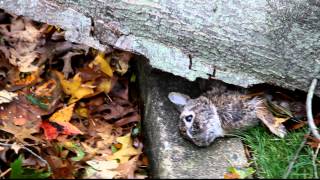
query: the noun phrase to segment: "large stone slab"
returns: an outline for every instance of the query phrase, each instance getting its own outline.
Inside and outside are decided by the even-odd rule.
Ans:
[[[146,141],[146,153],[150,156],[151,166],[150,164],[152,178],[223,178],[224,173],[229,166],[246,166],[247,160],[244,151],[243,145],[239,139],[235,138],[224,138],[220,139],[209,147],[205,148],[199,148],[181,137],[178,128],[178,120],[179,114],[172,104],[168,101],[167,94],[171,91],[177,91],[189,94],[192,96],[199,96],[200,90],[197,82],[190,82],[182,78],[166,73],[151,69],[142,63],[139,68],[140,74],[139,79],[142,95],[144,102],[144,111],[143,130]]]
[[[59,26],[66,30],[65,36],[69,41],[81,43],[103,50],[111,46],[140,54],[148,58],[153,67],[193,80],[199,77],[205,78],[213,77],[228,83],[245,87],[256,84],[267,83],[291,89],[307,90],[313,78],[320,78],[320,0],[218,0],[204,0],[200,1],[194,0],[121,0],[0,0],[0,7],[10,12],[29,17],[35,20]],[[317,86],[315,94],[320,95],[320,86]]]

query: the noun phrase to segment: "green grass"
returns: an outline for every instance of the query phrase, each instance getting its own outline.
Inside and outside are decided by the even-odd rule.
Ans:
[[[301,143],[305,134],[307,134],[307,129],[303,129],[293,132],[291,132],[283,139],[278,138],[270,133],[267,128],[263,127],[254,127],[245,132],[241,133],[241,137],[244,143],[248,146],[251,153],[253,157],[251,160],[256,170],[256,176],[261,179],[268,178],[281,178],[286,173],[288,165],[290,161],[293,157]],[[300,153],[298,158],[292,169],[291,173],[288,178],[305,179],[310,178],[314,178],[313,168],[312,161],[312,149],[308,146],[306,144]],[[318,166],[318,174],[320,174],[319,168]],[[320,154],[317,160],[319,161]]]

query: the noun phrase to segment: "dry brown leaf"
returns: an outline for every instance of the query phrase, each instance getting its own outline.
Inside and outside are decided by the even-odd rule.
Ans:
[[[81,55],[83,53],[70,51],[66,53],[61,59],[63,59],[64,63],[63,69],[62,72],[63,72],[65,77],[68,78],[70,73],[71,75],[73,72],[72,66],[71,65],[71,61],[72,57],[77,55]]]
[[[13,121],[14,125],[18,126],[22,126],[22,125],[26,124],[27,121],[28,120],[22,117],[16,117],[18,118],[14,118]]]
[[[36,28],[33,24],[31,20],[26,20],[25,18],[24,23],[25,26],[23,30],[20,29],[20,27],[15,29],[11,29],[14,30],[8,34],[11,36],[11,37],[20,41],[31,42],[31,43],[35,43],[40,40],[39,39],[41,35],[41,31]]]
[[[75,179],[74,175],[75,169],[74,165],[67,160],[63,160],[61,157],[54,155],[47,155],[46,158],[49,164],[52,169],[52,176],[50,176],[54,179]]]
[[[19,142],[21,142],[26,143],[25,139],[29,138],[39,143],[40,139],[33,136],[31,135],[38,132],[39,132],[39,128],[41,121],[41,117],[39,116],[46,114],[47,112],[33,105],[26,100],[24,96],[20,95],[18,100],[13,101],[9,104],[1,106],[4,107],[0,109],[0,117],[2,121],[3,125],[1,128],[1,130],[5,131],[11,134],[17,138]]]
[[[110,93],[110,95],[121,98],[125,100],[128,100],[129,99],[128,92],[129,92],[128,83],[129,81],[125,79],[126,80],[118,81],[116,82],[113,87]]]
[[[54,91],[57,86],[57,82],[54,79],[50,79],[48,80],[42,84],[37,86],[36,87],[34,93],[37,96],[41,97],[48,96],[52,96],[53,91]]]
[[[9,62],[13,65],[18,67],[20,72],[31,72],[39,70],[37,69],[39,68],[31,63],[33,63],[35,59],[39,57],[39,55],[34,51],[27,53],[21,53],[16,50],[17,49],[11,48],[10,47],[10,51],[11,55],[9,59]]]
[[[15,153],[18,154],[19,150],[23,147],[22,146],[16,143],[13,143],[11,147],[12,151],[13,149]]]
[[[283,124],[281,124],[277,123],[276,118],[267,108],[268,107],[263,106],[261,107],[259,107],[256,111],[257,116],[268,128],[272,133],[282,138],[286,135],[286,130]]]
[[[120,164],[119,167],[117,167],[116,171],[120,173],[119,178],[128,179],[134,179],[135,177],[135,172],[138,166],[137,162],[138,162],[139,155],[135,156],[128,161],[128,162]]]
[[[94,117],[101,117],[106,120],[119,119],[124,117],[132,113],[137,112],[137,110],[131,103],[127,101],[123,102],[119,101],[119,99],[114,99],[113,101],[108,104],[101,104],[95,105],[92,103],[88,106],[89,112],[90,115]]]
[[[310,147],[315,149],[318,148],[319,144],[320,144],[320,140],[319,140],[316,138],[310,135],[305,135],[306,139],[307,137],[308,142],[307,143]]]
[[[16,141],[25,144],[29,144],[28,139],[33,140],[35,144],[41,142],[41,139],[37,137],[36,137],[32,135],[39,132],[39,126],[35,126],[34,128],[29,128],[17,126],[11,123],[3,122],[3,126],[1,127],[1,131],[2,130],[11,134],[16,138]]]
[[[94,179],[112,179],[117,175],[120,173],[115,170],[119,165],[119,163],[115,160],[106,161],[96,160],[86,161],[86,163],[91,166],[87,168],[87,174],[85,178]]]
[[[141,120],[141,116],[136,112],[133,113],[133,114],[127,117],[125,117],[121,119],[116,121],[114,124],[115,127],[120,127],[128,124],[134,122],[139,122]]]
[[[124,75],[128,70],[129,66],[129,62],[133,55],[132,53],[123,51],[124,52],[117,53],[116,52],[112,58],[111,63],[115,68],[115,71],[119,73],[120,75]]]

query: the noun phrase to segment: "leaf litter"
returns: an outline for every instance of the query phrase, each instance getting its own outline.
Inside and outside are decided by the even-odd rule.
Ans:
[[[0,158],[3,164],[0,168],[3,177],[10,178],[110,178],[147,178],[146,168],[148,160],[143,151],[143,144],[141,140],[141,118],[137,101],[130,96],[130,80],[134,75],[130,70],[130,60],[134,54],[117,50],[110,51],[106,54],[84,45],[69,42],[64,39],[64,30],[54,26],[35,22],[29,19],[2,11],[0,23],[0,76],[1,80],[0,87]]]

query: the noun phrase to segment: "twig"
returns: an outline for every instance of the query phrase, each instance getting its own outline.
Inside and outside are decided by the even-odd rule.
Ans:
[[[318,155],[320,147],[320,145],[319,143],[315,152],[311,151],[313,152],[313,156],[312,161],[314,172],[314,178],[318,179],[318,174],[317,170],[316,159]]]
[[[317,84],[317,79],[313,79],[313,80],[309,88],[308,94],[307,96],[306,107],[308,123],[310,129],[314,137],[320,140],[320,136],[314,121],[312,111],[312,99],[314,94],[315,88]]]
[[[8,169],[4,172],[0,174],[0,178],[4,177],[5,175],[11,171],[11,168]]]
[[[303,140],[300,145],[295,154],[293,158],[291,159],[286,172],[283,176],[282,178],[285,179],[287,179],[292,170],[293,166],[297,159],[300,153],[300,152],[306,143],[307,141],[307,136],[304,136]],[[310,135],[310,131],[309,129],[308,135]]]
[[[51,168],[48,162],[40,156],[28,148],[23,145],[21,145],[21,149],[23,149],[27,151],[37,158],[42,162],[46,164],[48,168],[48,171],[51,172]],[[13,145],[14,144],[9,144],[0,142],[0,146],[9,147],[11,148]]]

